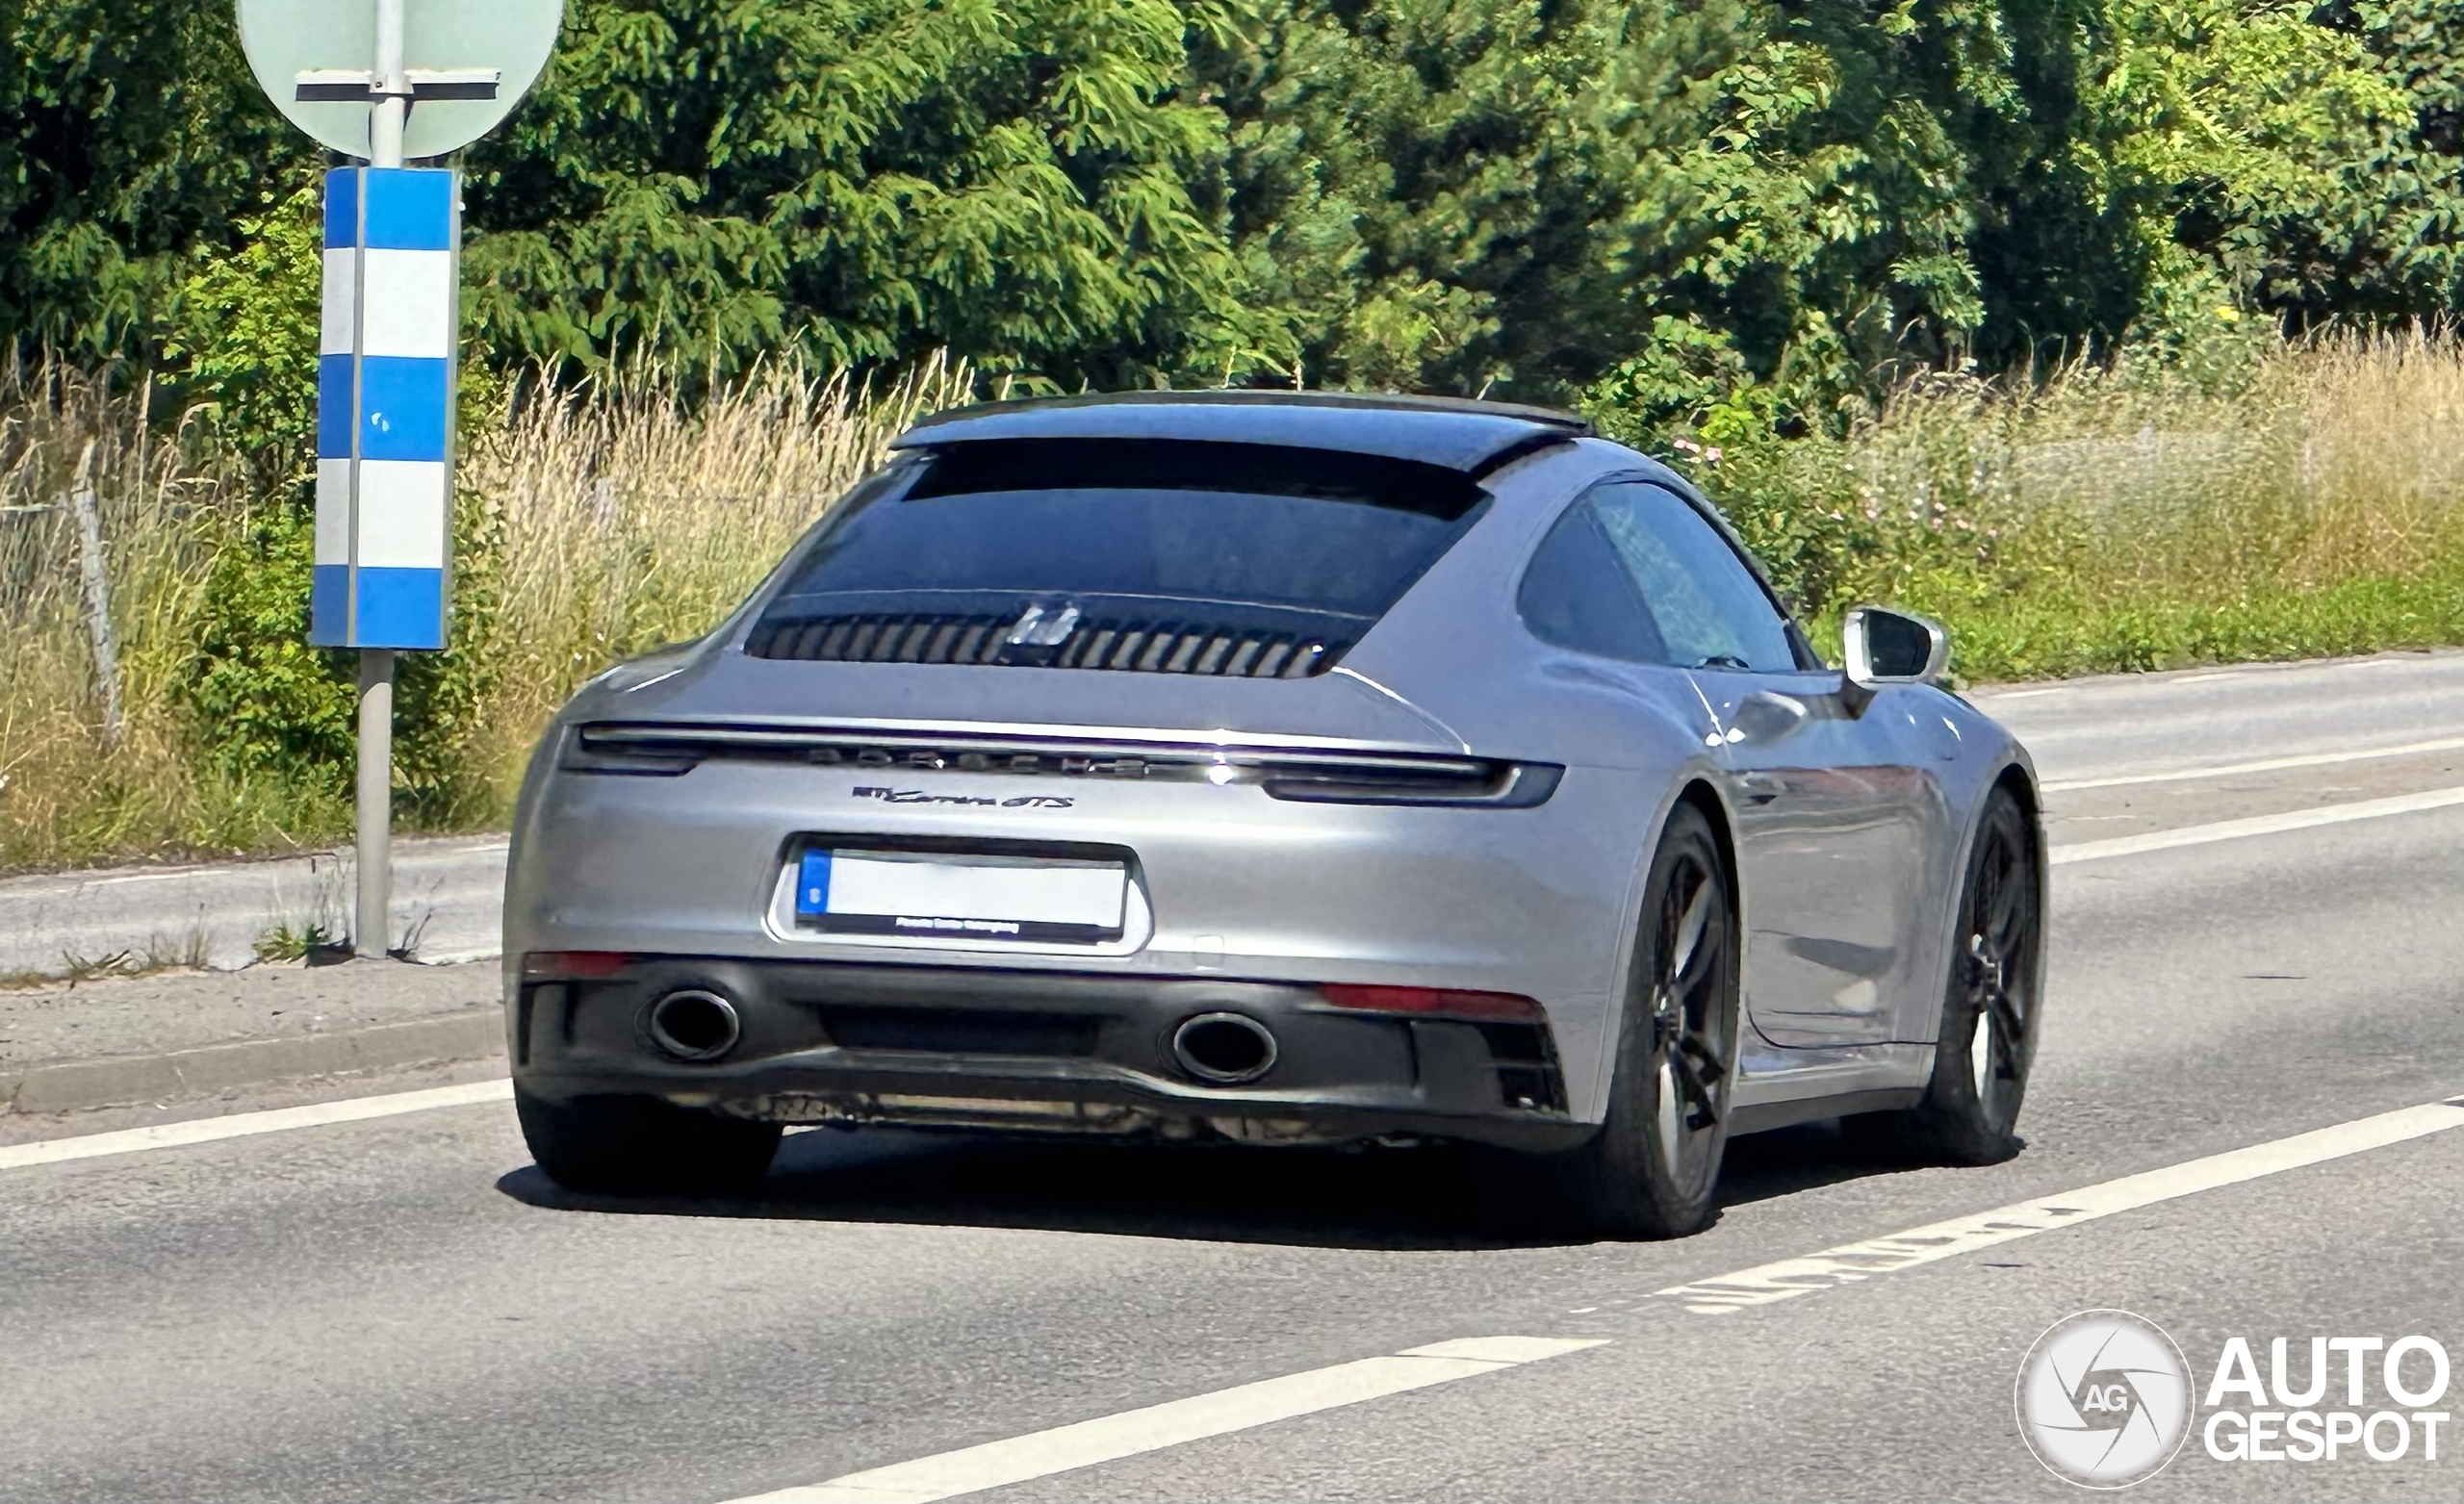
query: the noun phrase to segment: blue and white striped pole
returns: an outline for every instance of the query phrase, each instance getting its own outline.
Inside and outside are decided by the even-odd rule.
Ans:
[[[382,957],[390,941],[390,798],[394,654],[445,647],[449,584],[451,452],[458,283],[458,179],[452,171],[380,165],[333,170],[327,178],[318,420],[318,474],[310,642],[360,650],[356,800],[356,895],[353,947],[360,956]],[[375,114],[399,114],[401,101],[385,98]]]
[[[390,796],[394,655],[398,650],[439,650],[445,645],[449,554],[451,428],[458,281],[458,184],[452,171],[404,168],[403,133],[415,91],[404,53],[404,0],[375,0],[373,65],[364,77],[370,106],[370,165],[328,174],[318,424],[318,488],[310,641],[360,650],[356,786],[356,896],[352,948],[362,956],[384,957],[390,939]]]

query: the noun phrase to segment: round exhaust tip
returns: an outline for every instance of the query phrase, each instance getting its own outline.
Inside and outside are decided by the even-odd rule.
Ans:
[[[1274,1036],[1265,1025],[1245,1015],[1228,1012],[1215,1012],[1193,1016],[1180,1024],[1171,1037],[1173,1057],[1189,1074],[1213,1083],[1233,1084],[1255,1080],[1270,1071],[1278,1056]]]
[[[740,1038],[741,1029],[738,1012],[725,997],[706,989],[688,988],[669,992],[653,1003],[648,1015],[648,1030],[654,1043],[666,1054],[684,1061],[706,1061],[717,1058],[732,1050]]]

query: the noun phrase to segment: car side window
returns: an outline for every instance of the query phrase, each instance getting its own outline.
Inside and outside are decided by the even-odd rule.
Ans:
[[[1567,507],[1530,560],[1518,592],[1518,608],[1528,628],[1543,641],[1583,652],[1630,661],[1656,663],[1668,661],[1665,647],[1629,571],[1625,569],[1587,498]]]
[[[1584,500],[1649,613],[1668,663],[1682,667],[1789,673],[1799,668],[1785,619],[1734,549],[1693,505],[1666,489],[1646,483],[1623,482],[1597,487]]]

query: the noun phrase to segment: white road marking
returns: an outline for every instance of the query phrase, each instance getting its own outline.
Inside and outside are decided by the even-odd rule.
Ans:
[[[244,1136],[377,1118],[430,1109],[511,1100],[510,1080],[498,1080],[144,1127],[130,1130],[0,1146],[0,1170],[197,1144]]]
[[[2387,747],[2283,756],[2229,764],[2053,781],[2041,785],[2041,792],[2052,793],[2220,777],[2450,751],[2464,750],[2464,736],[2455,736]]]
[[[89,879],[82,885],[89,888],[175,879],[218,877],[224,875],[224,868],[176,868],[158,872],[131,874]]]
[[[414,953],[411,958],[419,965],[453,965],[501,958],[501,949],[497,945],[452,951],[431,952],[424,950]]]
[[[2464,1127],[2464,1099],[2404,1109],[1971,1215],[1657,1290],[1656,1296],[1682,1301],[1686,1310],[1699,1314],[1725,1314],[1836,1287],[2140,1208]]]
[[[1451,1340],[1245,1385],[742,1499],[730,1504],[921,1504],[1011,1485],[1603,1345],[1604,1340],[1501,1337]]]
[[[2464,788],[2449,788],[2382,799],[2325,805],[2305,809],[2051,847],[2046,858],[2050,866],[2134,854],[2464,804]]]

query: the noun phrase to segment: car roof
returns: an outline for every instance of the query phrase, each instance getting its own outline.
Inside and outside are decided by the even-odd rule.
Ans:
[[[1541,407],[1441,397],[1247,390],[1149,392],[991,402],[952,409],[925,418],[892,443],[894,449],[915,449],[984,441],[1054,439],[1152,440],[1250,444],[1341,451],[1422,462],[1480,476],[1527,452],[1593,434],[1590,422],[1577,415]]]

